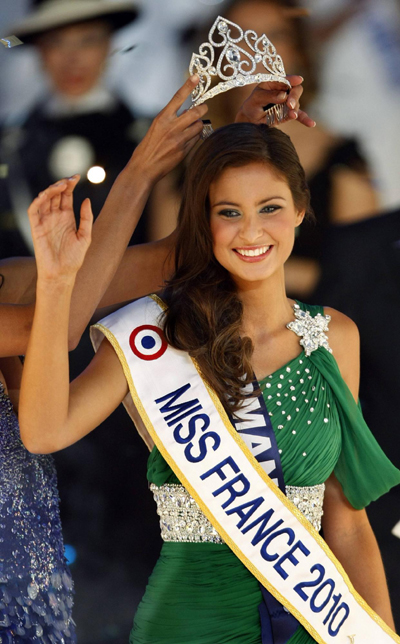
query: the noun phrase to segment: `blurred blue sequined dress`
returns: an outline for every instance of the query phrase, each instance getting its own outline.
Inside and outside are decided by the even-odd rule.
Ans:
[[[0,382],[0,644],[71,644],[76,641],[74,623],[71,617],[73,584],[71,576],[65,560],[59,512],[59,500],[56,475],[52,457],[48,455],[33,455],[25,449],[20,439],[18,422],[9,399]]]

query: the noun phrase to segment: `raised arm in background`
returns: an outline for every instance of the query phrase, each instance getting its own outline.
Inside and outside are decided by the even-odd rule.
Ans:
[[[93,218],[89,204],[82,209],[79,229],[77,230],[73,212],[43,207],[38,202],[38,208],[29,212],[38,271],[35,312],[25,362],[21,386],[19,419],[21,438],[31,452],[44,453],[55,451],[70,444],[95,427],[111,413],[128,391],[124,375],[110,346],[104,345],[82,376],[72,384],[70,394],[68,347],[68,333],[71,299],[77,275],[90,244]]]

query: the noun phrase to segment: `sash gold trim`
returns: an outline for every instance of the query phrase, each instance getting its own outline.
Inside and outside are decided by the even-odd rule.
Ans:
[[[128,363],[116,337],[106,326],[99,323],[91,327],[101,331],[113,347],[119,359],[125,375],[134,404],[146,428],[163,457],[187,490],[195,500],[205,515],[238,558],[254,576],[304,627],[318,644],[326,644],[326,642],[308,621],[268,580],[251,562],[242,552],[209,510],[173,459],[164,447],[155,430],[137,392]],[[195,361],[191,359],[199,374],[225,427],[233,439],[240,447],[248,460],[270,490],[296,518],[310,534],[331,561],[347,586],[349,591],[355,600],[365,611],[394,641],[400,644],[400,639],[355,590],[347,574],[326,543],[300,511],[292,504],[265,472],[232,425],[218,397],[201,375],[201,371]],[[166,304],[157,296],[152,294],[151,298],[165,311]]]

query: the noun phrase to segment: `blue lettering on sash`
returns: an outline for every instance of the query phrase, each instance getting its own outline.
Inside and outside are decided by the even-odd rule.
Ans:
[[[295,534],[292,528],[284,528],[275,532],[274,532],[267,537],[264,542],[260,550],[260,552],[263,558],[268,561],[273,561],[279,558],[279,554],[277,553],[272,554],[268,553],[267,549],[269,545],[274,539],[283,534],[286,534],[288,537],[288,545],[291,546],[295,538]]]
[[[210,438],[213,442],[212,447],[213,451],[217,450],[219,446],[221,441],[220,437],[217,433],[209,431],[199,437],[198,441],[199,451],[198,455],[192,454],[193,443],[191,442],[187,445],[184,451],[185,456],[188,461],[195,463],[200,462],[204,459],[207,454],[207,448],[206,441]]]
[[[156,404],[164,403],[160,408],[160,412],[164,415],[164,419],[168,427],[175,426],[173,432],[174,439],[178,444],[185,445],[184,454],[188,461],[194,463],[200,462],[206,457],[209,446],[214,451],[218,448],[221,442],[220,436],[216,432],[210,431],[206,432],[210,424],[210,417],[204,413],[195,413],[203,410],[202,406],[197,398],[190,400],[179,400],[191,387],[190,382],[181,387],[155,400]],[[201,433],[196,444],[193,441],[198,431],[206,433]],[[188,418],[186,427],[181,421]]]
[[[275,511],[271,508],[255,520],[248,526],[247,526],[240,531],[245,534],[255,527],[257,524],[262,523],[258,529],[256,534],[251,541],[252,545],[256,545],[273,531],[281,525],[282,525],[283,521],[281,518],[276,523],[269,527],[270,528],[265,529]]]
[[[298,550],[306,556],[310,556],[310,550],[302,543],[303,542],[299,540],[292,546],[293,547],[280,557],[278,561],[274,564],[274,568],[283,579],[286,580],[288,576],[288,572],[281,566],[287,559],[294,565],[292,566],[297,566],[299,562],[294,553]]]
[[[196,431],[196,423],[198,420],[202,421],[201,431],[205,431],[209,427],[210,421],[209,417],[205,414],[198,414],[191,417],[188,423],[188,432],[185,437],[182,433],[183,426],[180,422],[174,430],[173,435],[176,442],[180,444],[185,444],[192,440],[195,435]]]
[[[229,515],[237,513],[240,518],[239,522],[237,523],[237,527],[241,528],[244,524],[260,506],[265,500],[262,496],[255,499],[230,509],[231,510],[226,511],[226,514]],[[243,511],[248,508],[247,512]]]
[[[235,472],[233,473],[238,473],[240,470],[238,466],[232,457],[228,456],[219,463],[211,468],[199,477],[202,480],[204,480],[213,474],[217,474],[221,480],[226,480],[227,476],[223,470],[223,467],[228,466]]]
[[[170,413],[163,418],[166,420],[168,426],[171,426],[182,420],[188,416],[202,409],[202,407],[197,398],[187,401],[182,401],[175,405],[173,405],[191,386],[189,382],[187,384],[168,394],[155,400],[156,404],[167,401],[160,409],[161,413],[164,414]]]
[[[229,499],[224,502],[221,507],[224,509],[230,505],[235,498],[245,495],[249,491],[250,487],[250,482],[244,475],[240,473],[235,477],[231,480],[223,484],[220,488],[213,492],[213,496],[217,496],[223,492],[228,491],[230,496],[229,495]],[[239,487],[237,488],[236,486],[239,482]]]

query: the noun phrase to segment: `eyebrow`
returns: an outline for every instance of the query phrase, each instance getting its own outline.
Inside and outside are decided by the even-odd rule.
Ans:
[[[231,206],[240,207],[240,204],[223,200],[217,203],[212,205],[212,207],[218,207],[216,206],[226,205]],[[257,203],[256,206],[258,206],[271,200],[276,199],[281,199],[285,201],[287,200],[283,197],[278,195],[266,198]]]

